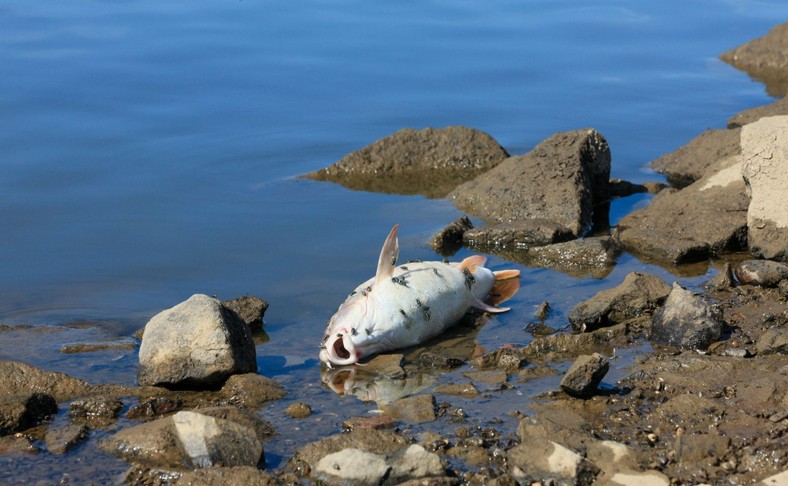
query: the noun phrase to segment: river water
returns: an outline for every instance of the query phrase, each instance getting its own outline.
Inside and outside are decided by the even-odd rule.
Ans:
[[[135,384],[136,350],[121,350],[65,355],[58,350],[63,343],[126,339],[154,314],[200,292],[227,299],[251,293],[271,302],[266,317],[267,340],[258,345],[260,372],[285,384],[291,396],[261,413],[279,424],[283,405],[306,400],[329,417],[341,406],[363,415],[371,407],[363,401],[336,395],[320,383],[317,348],[326,320],[353,287],[373,274],[380,246],[391,226],[399,222],[401,259],[438,259],[425,243],[433,233],[462,214],[444,200],[351,191],[332,184],[297,178],[399,129],[464,125],[487,132],[512,154],[524,153],[554,132],[593,127],[607,138],[613,155],[612,176],[638,182],[663,179],[645,166],[649,161],[680,146],[707,128],[723,128],[731,114],[771,101],[762,85],[718,60],[717,55],[761,35],[788,17],[788,4],[779,0],[686,2],[564,1],[292,2],[57,1],[0,2],[0,324],[30,328],[0,332],[0,359],[20,360],[99,383]],[[554,308],[548,323],[559,327],[574,304],[618,283],[631,271],[647,271],[692,286],[708,278],[714,268],[663,269],[624,255],[605,278],[577,278],[548,270],[527,268],[491,257],[492,268],[521,268],[523,288],[511,303],[514,311],[491,320],[474,338],[488,348],[532,339],[522,329],[544,299]],[[327,419],[308,434],[282,422],[279,438],[265,448],[274,468],[301,442],[336,431]],[[56,477],[64,469],[77,478],[95,475],[47,454],[30,460],[41,468],[22,479]],[[614,202],[610,224],[632,209],[648,203],[649,196],[637,195]],[[124,466],[106,457],[109,477]],[[79,454],[104,458],[88,443]]]

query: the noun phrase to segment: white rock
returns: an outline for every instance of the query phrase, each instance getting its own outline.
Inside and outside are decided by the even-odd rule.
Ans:
[[[197,293],[184,302],[157,314],[146,325],[139,352],[138,381],[140,385],[184,385],[195,387],[221,385],[230,374],[255,372],[257,368],[254,342],[248,327],[233,313],[228,312],[218,299]]]
[[[315,472],[318,477],[324,478],[330,482],[351,482],[359,484],[379,484],[391,469],[383,456],[353,448],[347,448],[338,452],[326,455],[318,461]]]
[[[393,478],[401,478],[402,480],[422,478],[432,476],[442,476],[444,473],[444,468],[437,454],[426,451],[422,446],[414,444],[405,449],[401,456],[395,457],[392,461],[392,471],[390,475]]]
[[[263,451],[260,443],[252,430],[230,421],[219,419],[198,413],[187,411],[180,411],[173,416],[176,433],[183,450],[189,458],[193,466],[198,467],[227,466],[256,466],[260,459]]]
[[[741,138],[742,157],[743,161],[742,174],[747,184],[751,200],[748,211],[748,241],[751,252],[758,257],[777,260],[788,261],[788,186],[788,116],[765,117],[742,127]]]

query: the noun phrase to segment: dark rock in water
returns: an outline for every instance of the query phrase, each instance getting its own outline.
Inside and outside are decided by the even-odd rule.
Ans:
[[[79,396],[83,396],[91,393],[116,393],[129,390],[119,386],[109,385],[92,385],[82,380],[57,372],[42,370],[24,363],[9,361],[0,361],[0,397],[27,394],[33,391],[51,394],[57,402],[65,401]]]
[[[549,302],[543,301],[537,309],[535,313],[535,317],[541,321],[545,321],[551,309]]]
[[[586,276],[603,277],[615,264],[617,259],[621,252],[621,247],[617,240],[607,236],[585,238],[528,249],[525,262],[530,266],[553,269],[579,278]]]
[[[64,454],[82,440],[84,439],[87,433],[87,426],[83,424],[74,424],[62,428],[56,429],[50,428],[46,431],[45,438],[48,451],[57,454]]]
[[[592,355],[585,355],[579,356],[560,382],[561,389],[566,393],[574,397],[581,398],[590,398],[594,393],[609,369],[609,361],[602,355],[597,352]]]
[[[442,255],[449,256],[453,255],[462,247],[463,239],[463,234],[468,230],[473,229],[473,224],[467,216],[463,216],[441,230],[432,237],[429,244],[436,252]]]
[[[0,456],[14,454],[34,455],[42,451],[25,435],[23,434],[13,434],[15,435],[0,436]]]
[[[566,227],[559,223],[544,219],[533,218],[470,229],[463,234],[463,241],[466,246],[483,249],[516,248],[520,249],[551,244],[568,240],[572,238],[572,232]]]
[[[725,262],[722,269],[703,286],[708,289],[721,290],[726,290],[736,286],[733,276],[733,270],[730,262]]]
[[[666,175],[672,186],[681,188],[689,185],[707,175],[717,172],[725,166],[730,165],[730,161],[741,153],[740,144],[740,129],[725,129],[723,130],[706,130],[687,144],[672,152],[664,155],[653,161],[649,164],[656,172]]]
[[[285,409],[285,414],[286,414],[293,418],[300,419],[308,417],[312,414],[312,410],[310,406],[305,403],[299,402],[292,404]]]
[[[752,77],[765,83],[767,92],[774,97],[781,97],[788,94],[788,60],[785,55],[788,50],[788,22],[773,27],[764,37],[757,38],[731,50],[725,52],[719,57],[724,61],[741,70],[745,71]]]
[[[402,129],[363,148],[349,154],[330,166],[305,175],[314,180],[335,182],[354,190],[400,194],[419,194],[435,198],[443,198],[458,185],[496,166],[508,156],[507,152],[489,135],[481,131],[459,126],[440,129],[428,128],[420,130]]]
[[[741,164],[739,160],[731,157],[720,171],[709,174],[680,191],[665,190],[656,195],[648,206],[630,213],[620,220],[614,233],[628,251],[647,258],[672,264],[689,263],[708,259],[722,253],[743,250],[747,244],[747,221],[746,212],[749,202],[744,183],[740,176]]]
[[[782,327],[776,326],[769,329],[761,335],[756,344],[756,349],[759,355],[768,354],[780,354],[784,355],[788,354],[788,329]]]
[[[762,118],[768,116],[788,115],[788,97],[783,97],[766,105],[760,106],[743,111],[730,118],[727,123],[727,128],[734,128],[741,127],[747,124],[757,121]]]
[[[161,397],[152,397],[142,400],[137,404],[131,407],[124,416],[129,419],[140,420],[146,420],[155,418],[178,411],[183,407],[183,401],[175,398]]]
[[[755,285],[763,287],[777,287],[781,281],[788,278],[788,265],[778,262],[767,260],[746,260],[739,263],[735,268],[734,272],[740,283],[748,285]]]
[[[234,375],[229,377],[220,391],[220,395],[229,403],[249,409],[259,409],[262,404],[273,400],[277,400],[285,396],[286,392],[283,386],[275,381],[264,376],[253,373]]]
[[[236,313],[240,319],[246,323],[251,329],[258,329],[262,328],[263,324],[264,315],[269,306],[268,302],[258,297],[248,295],[226,301],[222,301],[222,305],[226,308]]]
[[[788,136],[788,115],[763,118],[742,128],[741,137],[743,163],[742,172],[751,200],[747,213],[748,245],[752,254],[759,258],[788,262],[788,186]]]
[[[25,394],[0,397],[0,435],[5,435],[24,430],[34,426],[53,415],[57,412],[57,403],[52,395],[44,393],[31,393],[29,392]]]
[[[69,413],[70,417],[87,419],[98,418],[117,418],[123,407],[123,403],[116,398],[105,396],[95,396],[73,401],[70,406]]]
[[[139,365],[137,378],[140,385],[157,385],[186,388],[207,388],[220,386],[230,375],[255,372],[257,368],[255,347],[249,328],[234,312],[230,312],[215,298],[197,293],[184,302],[153,317],[146,325],[139,353]]]
[[[384,405],[381,408],[385,413],[393,418],[414,424],[434,421],[437,417],[435,411],[435,400],[433,395],[417,395],[411,397],[401,398]]]
[[[449,196],[456,206],[491,223],[522,221],[530,219],[546,219],[569,229],[575,237],[584,235],[591,229],[595,219],[595,207],[609,201],[610,150],[603,136],[594,130],[587,129],[555,134],[542,142],[526,155],[511,157],[475,179],[456,188]]]
[[[653,316],[650,336],[651,340],[661,344],[689,350],[698,349],[705,350],[714,342],[721,338],[723,327],[719,311],[710,305],[705,299],[674,283],[673,287],[664,304]]]
[[[637,184],[621,179],[614,178],[609,181],[609,193],[611,198],[626,197],[635,194],[648,192],[648,189],[645,185]]]
[[[667,297],[670,292],[670,287],[661,279],[651,274],[632,272],[626,276],[623,282],[616,287],[599,292],[589,299],[580,303],[570,311],[568,318],[575,332],[586,332],[637,317],[654,311]]]

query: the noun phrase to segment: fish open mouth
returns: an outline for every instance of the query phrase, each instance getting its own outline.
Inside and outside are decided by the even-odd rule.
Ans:
[[[324,352],[321,352],[321,360],[325,362],[329,367],[332,365],[338,365],[340,366],[354,364],[357,362],[358,358],[355,348],[355,346],[349,336],[341,333],[337,333],[326,342]]]

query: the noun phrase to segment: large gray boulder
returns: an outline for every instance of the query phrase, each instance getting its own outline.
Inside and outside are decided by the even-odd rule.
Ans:
[[[146,325],[139,351],[139,366],[137,378],[140,385],[157,385],[179,387],[199,388],[220,386],[230,375],[255,372],[257,368],[255,347],[249,328],[235,313],[226,309],[218,299],[197,293],[184,302],[155,315]]]
[[[308,174],[307,178],[338,183],[351,189],[375,192],[406,194],[422,194],[428,197],[443,197],[458,185],[497,165],[507,157],[508,153],[489,135],[481,131],[461,126],[454,126],[441,129],[429,128],[418,130],[408,128],[400,130],[344,157],[330,166]]]
[[[751,199],[747,213],[748,241],[750,250],[756,257],[784,261],[788,261],[788,189],[788,122],[788,116],[764,117],[742,128],[741,138],[743,163],[742,171]]]
[[[604,214],[595,214],[596,207],[603,207],[609,197],[608,190],[611,157],[608,145],[604,137],[592,128],[576,131],[557,133],[542,142],[526,155],[511,157],[475,179],[460,186],[450,193],[449,197],[457,207],[490,223],[512,222],[533,219],[549,220],[565,227],[576,237],[584,235],[592,228],[595,217],[607,216],[606,207]]]
[[[690,350],[705,350],[714,342],[721,338],[723,327],[720,312],[702,297],[695,294],[674,282],[673,287],[664,304],[653,316],[650,332],[650,339],[655,342],[672,347]]]
[[[788,58],[785,54],[788,50],[788,23],[783,23],[772,28],[765,36],[755,39],[722,54],[721,59],[739,69],[745,71],[752,77],[765,83],[767,92],[774,97],[780,97],[788,94]]]
[[[746,212],[749,202],[744,183],[741,177],[741,161],[734,158],[728,160],[727,165],[715,172],[710,173],[682,190],[662,190],[647,207],[632,212],[620,220],[614,233],[628,251],[649,259],[670,264],[686,263],[705,260],[725,252],[738,251],[747,247],[747,221]]]

